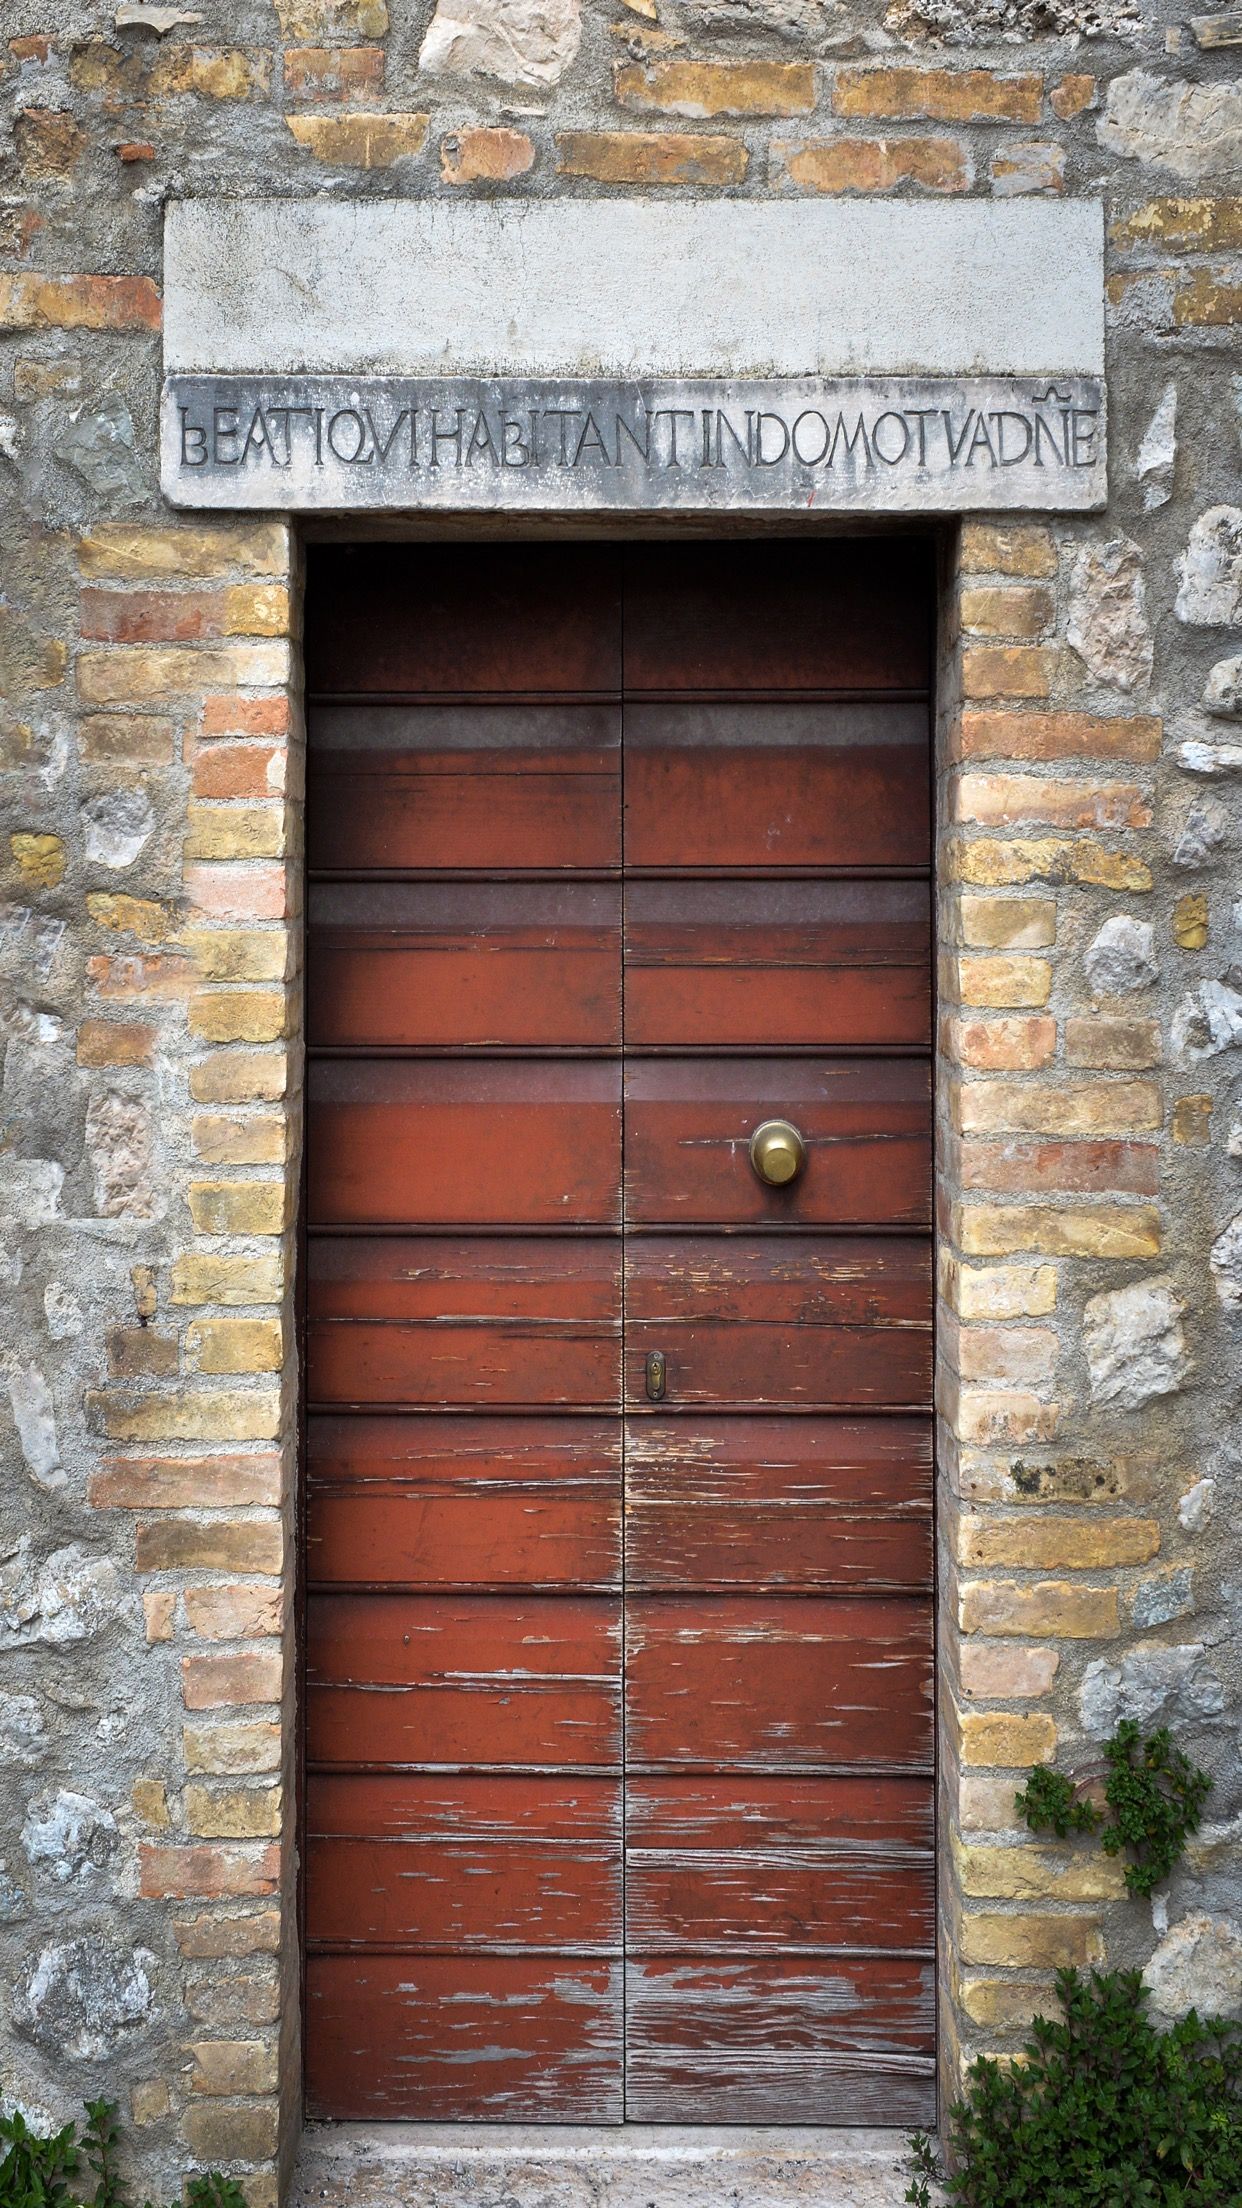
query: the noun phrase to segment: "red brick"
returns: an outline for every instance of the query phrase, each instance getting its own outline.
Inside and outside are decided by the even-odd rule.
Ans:
[[[216,1960],[255,1954],[276,1954],[280,1951],[282,1931],[281,1916],[274,1909],[222,1915],[218,1911],[175,1921],[174,1931],[181,1954],[196,1959]]]
[[[260,1454],[196,1458],[115,1458],[106,1460],[90,1481],[89,1498],[93,1506],[169,1510],[278,1505],[283,1485],[281,1459],[274,1453]]]
[[[228,693],[221,695],[210,695],[204,698],[202,710],[202,732],[205,738],[229,735],[256,736],[279,736],[289,734],[291,725],[290,703],[286,697],[247,698]]]
[[[911,138],[859,138],[777,143],[771,148],[774,169],[801,189],[827,194],[889,192],[907,184],[936,192],[958,192],[969,188],[971,167],[966,147],[957,139],[926,136]]]
[[[924,118],[940,121],[998,120],[1030,123],[1039,120],[1042,100],[1042,80],[1037,74],[1002,75],[983,69],[896,67],[884,64],[838,67],[832,96],[835,113],[848,116]]]
[[[270,1637],[281,1632],[284,1613],[282,1589],[267,1586],[233,1585],[191,1588],[185,1592],[184,1601],[187,1622],[191,1630],[201,1638],[213,1641]]]
[[[186,864],[182,881],[187,900],[201,913],[220,919],[279,919],[285,917],[287,906],[285,869],[280,862],[219,862]]]
[[[283,745],[223,740],[199,748],[193,757],[193,794],[197,797],[213,799],[270,798],[283,792],[287,753]]]
[[[89,1067],[103,1067],[148,1064],[152,1061],[155,1030],[145,1023],[97,1020],[85,1020],[78,1030],[76,1053],[77,1063]]]
[[[1034,1142],[966,1141],[961,1146],[961,1177],[964,1188],[1008,1192],[1074,1192],[1114,1191],[1147,1195],[1157,1194],[1159,1182],[1159,1153],[1155,1146],[1116,1140]]]
[[[117,591],[91,586],[82,591],[80,605],[80,631],[85,638],[123,643],[168,642],[192,642],[225,634],[225,590],[149,591]]]
[[[28,330],[44,328],[75,328],[127,330],[158,330],[161,325],[161,302],[157,287],[148,276],[23,274],[0,274],[0,330]]]
[[[178,1371],[178,1344],[175,1336],[165,1336],[149,1326],[111,1327],[106,1338],[109,1372],[111,1377],[123,1380],[175,1376]]]
[[[963,1064],[983,1070],[1029,1070],[1048,1064],[1055,1053],[1057,1033],[1055,1020],[1049,1015],[1023,1016],[1015,1015],[992,1019],[955,1018],[950,1024],[949,1049]]]
[[[195,983],[196,974],[193,962],[180,954],[162,953],[135,953],[97,954],[87,961],[87,976],[90,989],[108,1000],[139,998],[173,1000],[186,996]]]
[[[1149,716],[1097,716],[1069,713],[966,711],[960,725],[961,756],[1048,760],[1058,758],[1115,758],[1144,763],[1155,761],[1160,755],[1162,732],[1160,720]]]
[[[562,175],[584,178],[606,184],[683,186],[687,185],[728,186],[743,182],[748,164],[748,149],[739,139],[703,133],[624,131],[569,131],[557,134],[558,168]]]
[[[181,1846],[139,1842],[140,1891],[144,1898],[161,1899],[260,1896],[276,1893],[280,1884],[280,1849],[276,1846],[203,1845]]]
[[[279,1702],[283,1681],[283,1665],[280,1653],[263,1652],[228,1656],[196,1656],[183,1659],[182,1676],[185,1705],[189,1710]]]
[[[140,1573],[170,1570],[214,1570],[277,1575],[284,1561],[284,1539],[281,1524],[269,1521],[210,1519],[200,1523],[171,1517],[150,1523],[139,1523],[136,1535],[136,1568]]]
[[[383,47],[300,47],[286,49],[283,56],[285,90],[295,98],[338,99],[379,89],[384,81],[385,55]]]

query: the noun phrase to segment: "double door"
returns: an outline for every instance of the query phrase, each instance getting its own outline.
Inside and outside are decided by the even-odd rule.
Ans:
[[[308,2103],[321,2116],[564,2122],[922,2123],[933,2113],[929,561],[923,545],[876,539],[851,544],[350,548],[315,555],[309,597],[306,1665],[306,2046]],[[750,1138],[772,1117],[790,1122],[805,1148],[797,1177],[774,1186],[755,1169]]]

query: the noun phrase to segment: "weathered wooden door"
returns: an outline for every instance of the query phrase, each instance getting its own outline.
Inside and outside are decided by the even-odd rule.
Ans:
[[[333,2117],[911,2124],[933,2113],[929,556],[924,545],[875,540],[705,547],[373,547],[316,553],[310,588],[306,1632],[306,2048],[309,2105]],[[794,1122],[807,1146],[801,1177],[772,1188],[751,1167],[749,1137],[774,1114]]]

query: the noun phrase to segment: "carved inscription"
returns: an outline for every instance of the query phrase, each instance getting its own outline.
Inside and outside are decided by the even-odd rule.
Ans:
[[[172,377],[165,388],[162,429],[164,490],[176,505],[322,509],[379,508],[768,510],[774,507],[893,511],[1007,508],[1090,508],[1104,499],[1104,396],[1100,382],[1089,378],[788,380],[761,383],[537,384],[516,380]]]

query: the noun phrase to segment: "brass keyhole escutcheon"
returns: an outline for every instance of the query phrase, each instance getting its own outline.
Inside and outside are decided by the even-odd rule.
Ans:
[[[795,1180],[803,1171],[806,1161],[806,1147],[800,1132],[791,1122],[783,1119],[771,1119],[763,1122],[756,1128],[750,1140],[749,1151],[751,1164],[758,1178],[766,1184],[775,1187],[785,1186]]]

